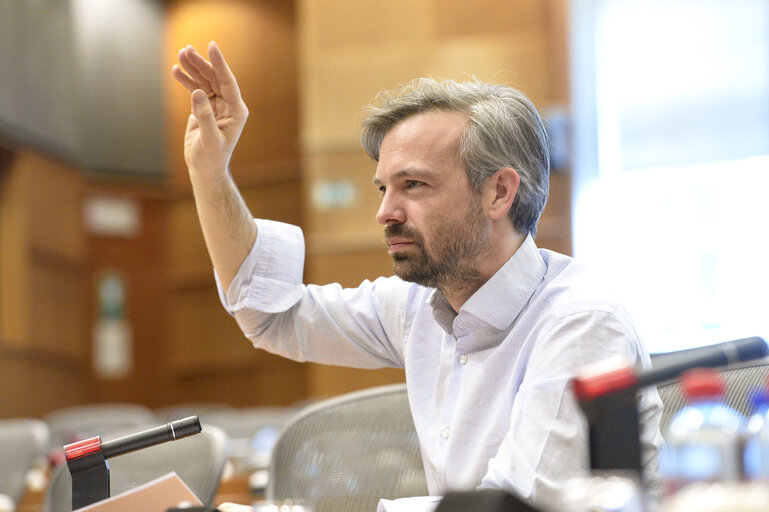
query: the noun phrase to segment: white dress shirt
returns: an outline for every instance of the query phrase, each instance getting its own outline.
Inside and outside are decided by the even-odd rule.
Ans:
[[[619,354],[638,366],[649,367],[650,360],[627,313],[596,287],[594,276],[571,258],[551,251],[538,249],[529,235],[517,252],[455,313],[441,292],[392,277],[365,281],[357,288],[345,289],[338,285],[303,285],[304,240],[299,227],[257,219],[259,236],[228,290],[222,301],[254,346],[296,360],[366,368],[393,367],[404,368],[410,405],[419,439],[430,495],[441,495],[447,491],[489,487],[506,489],[543,508],[555,508],[565,479],[586,474],[588,466],[587,425],[569,386],[581,366]],[[662,440],[658,426],[662,405],[655,389],[643,391],[640,401],[643,460],[647,468],[655,469],[657,450]],[[425,503],[425,511],[435,507],[435,499]]]

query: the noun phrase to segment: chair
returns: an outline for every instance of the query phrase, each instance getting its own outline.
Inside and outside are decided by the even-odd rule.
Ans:
[[[27,474],[32,470],[43,460],[48,450],[49,432],[47,425],[42,420],[20,418],[0,420],[0,493],[10,497],[14,504],[18,504],[27,490]]]
[[[316,403],[300,411],[285,427],[277,441],[272,453],[266,499],[305,499],[313,503],[317,512],[351,512],[376,510],[378,499],[422,495],[428,494],[418,439],[415,431],[404,384],[394,384],[351,393]]]
[[[128,453],[109,459],[110,475],[110,496],[115,495],[145,483],[173,471],[178,475],[204,504],[210,504],[215,497],[227,459],[228,443],[226,434],[218,427],[211,425],[203,425],[202,433]],[[44,503],[43,512],[72,512],[71,494],[72,488],[71,477],[66,464],[61,464],[54,472]],[[157,425],[145,425],[138,430],[111,433],[109,437],[114,438]]]
[[[763,359],[729,367],[721,370],[726,384],[726,392],[725,399],[726,403],[745,416],[749,416],[752,412],[750,408],[749,397],[752,390],[758,387],[766,387],[769,376],[769,359]],[[677,379],[658,384],[657,388],[664,406],[660,427],[661,431],[665,434],[676,413],[687,404]],[[675,352],[669,356],[674,357]]]
[[[269,467],[270,456],[276,440],[284,425],[297,413],[297,409],[292,407],[268,406],[253,406],[224,409],[207,414],[206,421],[223,429],[230,440],[230,458],[237,474],[247,474],[254,470],[265,470]]]
[[[148,408],[139,404],[117,403],[99,403],[82,405],[58,409],[51,412],[43,418],[48,425],[51,434],[50,439],[52,450],[59,450],[65,445],[75,441],[99,435],[108,440],[103,436],[108,432],[123,429],[134,429],[153,424],[158,422],[154,413]]]
[[[165,406],[154,409],[154,413],[160,422],[170,422],[179,419],[195,415],[204,423],[209,423],[208,418],[210,415],[219,413],[219,412],[233,409],[233,406],[225,403],[213,402],[189,402],[185,403],[179,403]]]

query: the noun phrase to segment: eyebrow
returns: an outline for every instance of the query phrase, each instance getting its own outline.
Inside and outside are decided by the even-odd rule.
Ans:
[[[396,172],[392,177],[393,179],[397,179],[405,177],[411,178],[422,179],[431,178],[435,174],[428,170],[410,168],[412,169],[406,169]],[[375,175],[372,181],[373,185],[382,185],[381,180]]]

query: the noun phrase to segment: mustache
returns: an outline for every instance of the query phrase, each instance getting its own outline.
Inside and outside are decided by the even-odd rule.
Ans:
[[[385,226],[384,231],[384,235],[385,241],[394,237],[405,238],[417,243],[422,243],[422,236],[415,230],[402,224],[392,224],[394,225]]]

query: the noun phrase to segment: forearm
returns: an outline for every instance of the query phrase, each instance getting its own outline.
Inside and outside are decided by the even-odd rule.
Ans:
[[[210,257],[225,290],[228,288],[240,266],[253,245],[257,235],[257,227],[249,210],[229,173],[225,171],[212,176],[207,173],[202,173],[190,168],[190,176],[198,214],[205,241]]]
[[[229,160],[248,116],[248,109],[243,101],[236,81],[217,45],[212,42],[208,46],[210,61],[206,60],[191,45],[179,51],[180,66],[173,66],[173,77],[191,93],[191,110],[185,134],[185,161],[188,167],[198,213],[204,237],[212,262],[223,285],[228,287],[256,239],[256,228],[251,215],[228,171]]]

